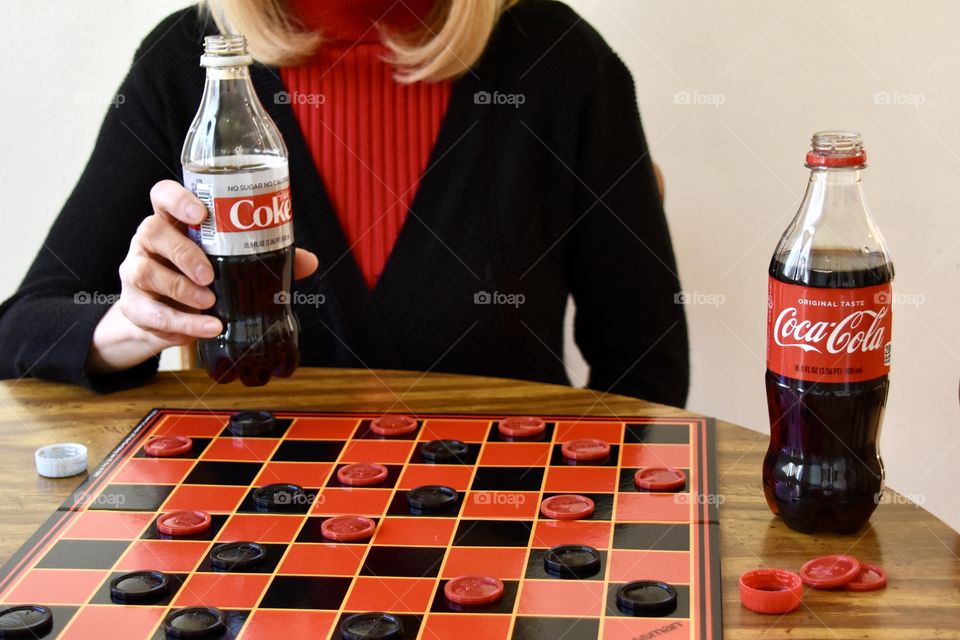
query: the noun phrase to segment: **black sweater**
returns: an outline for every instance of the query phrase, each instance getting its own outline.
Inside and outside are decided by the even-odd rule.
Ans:
[[[628,70],[599,35],[564,4],[545,0],[523,0],[502,17],[480,62],[453,85],[449,107],[408,216],[375,289],[367,290],[290,106],[273,98],[283,87],[276,69],[254,64],[251,71],[254,86],[289,146],[296,243],[320,256],[319,272],[295,284],[295,291],[325,295],[325,305],[295,307],[302,325],[302,365],[446,371],[568,383],[563,362],[563,317],[568,293],[575,297],[575,339],[591,368],[589,387],[676,405],[685,404],[689,377],[687,335],[683,307],[674,302],[679,286],[675,261]],[[204,35],[216,32],[214,24],[191,7],[169,16],[145,39],[121,88],[122,104],[109,108],[90,160],[17,292],[0,307],[0,377],[32,376],[76,382],[103,391],[144,383],[156,369],[156,357],[127,372],[91,378],[83,368],[95,327],[119,289],[118,268],[140,221],[151,212],[149,190],[159,179],[181,179],[180,148],[202,94],[204,71],[198,64]],[[480,292],[521,295],[524,304],[476,304]],[[503,103],[502,94],[522,94],[522,104]]]

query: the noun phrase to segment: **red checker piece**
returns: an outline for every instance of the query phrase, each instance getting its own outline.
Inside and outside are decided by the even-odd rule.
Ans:
[[[607,442],[593,438],[586,438],[584,439],[576,439],[565,442],[561,448],[564,457],[572,460],[583,461],[592,461],[601,460],[610,455],[610,446]]]
[[[887,582],[887,573],[879,566],[866,563],[861,563],[861,570],[859,576],[845,585],[845,589],[850,591],[861,592],[871,591],[880,589],[886,586]]]
[[[586,518],[593,514],[595,509],[595,504],[593,500],[585,496],[570,494],[565,494],[550,497],[544,500],[541,505],[541,513],[546,517],[558,520],[577,520]]]
[[[803,582],[800,576],[795,573],[781,569],[758,569],[743,573],[739,579],[741,603],[748,609],[759,613],[770,614],[784,614],[794,610],[800,606],[802,598]]]
[[[455,604],[472,606],[489,604],[497,601],[503,596],[504,586],[502,580],[489,576],[461,576],[452,579],[445,584],[444,591],[447,600]]]
[[[856,579],[861,574],[861,563],[855,558],[848,555],[828,555],[810,560],[801,567],[799,573],[804,583],[812,587],[822,589],[830,589],[846,585]]]
[[[370,425],[370,430],[377,435],[386,436],[397,436],[410,434],[416,431],[418,424],[416,419],[409,415],[395,414],[387,414],[374,419]]]
[[[500,434],[508,437],[533,437],[544,433],[546,429],[546,422],[541,418],[529,416],[510,416],[499,421],[498,426],[498,430]]]
[[[156,528],[162,534],[173,536],[182,536],[199,534],[209,529],[211,525],[211,517],[209,512],[182,510],[165,513],[158,518]]]
[[[378,484],[385,480],[388,474],[388,470],[385,466],[374,463],[353,463],[340,468],[337,473],[338,479],[343,485],[364,487]]]
[[[350,515],[343,515],[324,520],[321,525],[321,531],[324,537],[337,542],[348,542],[366,539],[371,537],[375,531],[377,525],[370,519],[362,516]]]
[[[193,446],[193,442],[191,438],[187,436],[177,435],[154,437],[144,445],[144,451],[147,455],[157,457],[171,457],[181,455],[190,451]]]
[[[648,467],[637,471],[634,476],[634,483],[637,488],[652,491],[673,491],[684,488],[686,482],[686,476],[683,471],[670,467]]]

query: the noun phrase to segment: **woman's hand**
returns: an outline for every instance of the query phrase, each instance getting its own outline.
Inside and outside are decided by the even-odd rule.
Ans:
[[[122,288],[119,300],[106,313],[95,330],[87,363],[88,371],[95,373],[123,370],[136,365],[167,347],[187,344],[197,338],[212,338],[222,333],[222,324],[216,317],[200,313],[214,305],[215,297],[209,288],[214,275],[209,261],[199,246],[185,235],[187,225],[198,224],[206,217],[206,208],[193,194],[177,182],[166,180],[155,184],[150,193],[154,213],[145,218],[131,241],[129,252],[119,269]],[[318,265],[316,255],[297,248],[294,263],[294,278],[303,278],[313,273]]]

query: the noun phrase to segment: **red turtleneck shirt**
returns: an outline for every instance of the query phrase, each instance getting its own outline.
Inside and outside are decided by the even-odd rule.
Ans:
[[[393,79],[396,69],[383,60],[390,52],[381,42],[376,23],[398,31],[414,27],[432,6],[433,0],[327,0],[323,2],[293,0],[291,9],[306,27],[320,32],[324,39],[313,58],[300,66],[281,68],[281,75],[292,107],[330,197],[355,258],[369,288],[373,289],[392,249],[424,171],[448,103],[451,82],[402,84]]]

